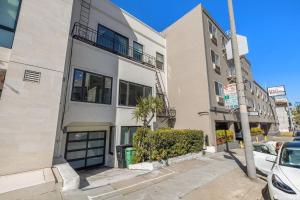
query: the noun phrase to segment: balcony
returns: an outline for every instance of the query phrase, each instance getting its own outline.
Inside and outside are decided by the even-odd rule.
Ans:
[[[72,32],[72,37],[83,42],[104,50],[108,51],[115,54],[134,61],[142,64],[152,68],[156,68],[157,67],[162,68],[162,63],[155,58],[155,57],[135,49],[132,47],[126,44],[121,43],[121,42],[116,40],[116,39],[101,35],[101,33],[91,28],[76,22],[74,25]]]

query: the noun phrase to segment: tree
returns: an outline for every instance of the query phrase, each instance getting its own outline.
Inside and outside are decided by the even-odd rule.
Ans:
[[[293,113],[294,119],[297,125],[300,125],[300,105],[298,105],[293,111]]]
[[[133,112],[133,118],[136,119],[137,122],[142,122],[143,124],[143,126],[141,138],[142,141],[147,131],[148,127],[150,123],[154,117],[156,112],[161,112],[163,109],[163,102],[161,98],[157,97],[149,96],[150,97],[143,98],[139,98],[137,101],[137,105],[134,111]]]
[[[142,122],[144,128],[147,128],[154,117],[156,112],[161,112],[163,108],[163,102],[160,98],[151,96],[144,98],[139,98],[137,102],[137,105],[134,111],[133,112],[133,118],[136,119],[137,122]]]

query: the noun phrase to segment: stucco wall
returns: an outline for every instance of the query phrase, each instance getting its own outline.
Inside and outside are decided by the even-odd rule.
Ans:
[[[51,167],[57,123],[62,82],[67,45],[67,41],[72,8],[72,0],[59,1],[61,0],[42,1],[27,0],[22,2],[18,23],[13,46],[9,60],[7,73],[3,93],[0,102],[0,141],[1,145],[0,158],[0,175],[8,174],[48,167]],[[24,73],[25,69],[41,72],[40,83],[27,82],[23,81]]]
[[[203,130],[206,134],[210,134],[209,105],[209,99],[208,84],[205,55],[205,47],[203,38],[202,15],[202,7],[199,5],[164,31],[167,40],[168,76],[168,94],[170,102],[176,109],[176,119],[175,128],[184,128],[199,129]],[[199,111],[204,113],[198,115]]]

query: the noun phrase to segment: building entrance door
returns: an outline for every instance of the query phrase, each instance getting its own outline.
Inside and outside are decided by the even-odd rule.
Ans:
[[[84,169],[89,167],[102,166],[105,164],[105,157],[106,135],[106,131],[97,131],[93,132],[73,132],[67,133],[66,147],[65,154],[65,158],[74,169]]]

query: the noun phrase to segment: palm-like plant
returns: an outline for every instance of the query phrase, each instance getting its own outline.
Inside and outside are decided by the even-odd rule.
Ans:
[[[133,118],[136,119],[137,122],[142,122],[144,128],[147,128],[150,123],[154,117],[156,112],[161,112],[163,109],[163,102],[160,97],[148,96],[150,97],[143,98],[139,98],[137,101],[137,105],[134,111],[133,112]]]

